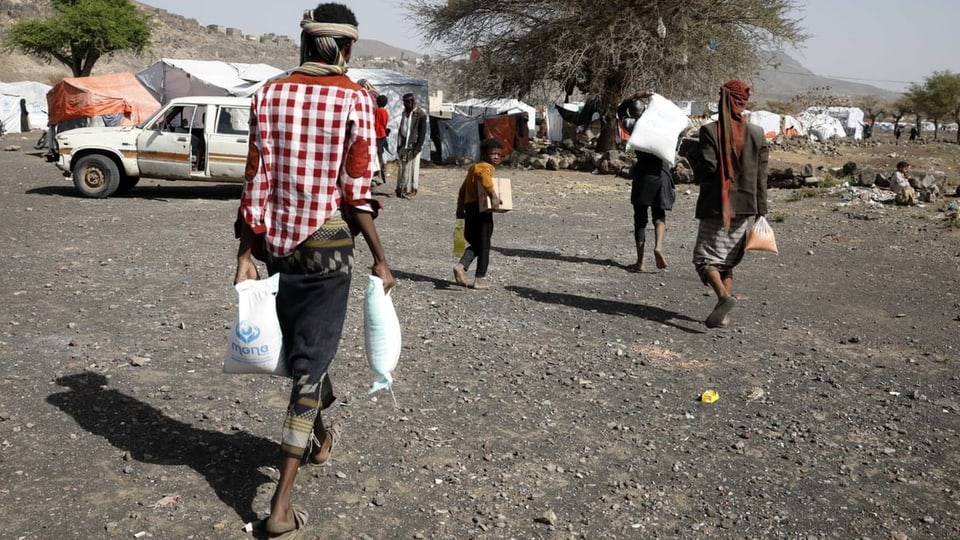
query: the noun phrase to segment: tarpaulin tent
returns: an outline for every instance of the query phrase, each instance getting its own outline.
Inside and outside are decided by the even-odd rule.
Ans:
[[[806,136],[806,130],[800,121],[791,115],[784,115],[783,134],[789,137],[802,136]]]
[[[172,59],[162,58],[137,73],[136,77],[159,102],[165,103],[174,98],[190,96],[250,96],[267,81],[284,73],[281,69],[265,64],[232,63],[219,61]]]
[[[389,161],[391,157],[396,155],[396,149],[400,120],[403,109],[402,96],[407,93],[411,93],[415,95],[418,106],[427,112],[429,105],[428,81],[395,71],[383,69],[360,69],[350,68],[347,72],[347,76],[355,82],[365,80],[373,86],[378,94],[386,96],[388,100],[387,109],[389,113],[388,128],[392,131],[388,138],[388,151],[390,155],[385,155],[384,159]],[[428,132],[425,136],[422,158],[429,157],[431,137],[429,132],[430,126],[428,121]]]
[[[536,131],[536,108],[516,99],[497,98],[481,99],[474,98],[452,104],[454,112],[463,115],[477,117],[483,117],[521,114],[526,115],[527,132]]]
[[[434,144],[440,151],[433,157],[433,161],[442,164],[460,163],[464,161],[476,161],[480,159],[480,119],[470,116],[455,114],[450,118],[431,116],[431,135],[434,139]]]
[[[750,111],[748,114],[748,122],[755,125],[760,126],[763,130],[766,139],[772,139],[776,137],[780,134],[780,126],[781,118],[779,114],[767,111]]]
[[[47,94],[49,125],[56,125],[70,120],[91,119],[111,115],[118,119],[119,125],[134,125],[144,120],[159,109],[160,105],[138,81],[131,72],[119,73],[95,76],[65,79],[56,84]]]
[[[856,107],[811,107],[806,110],[805,113],[818,114],[826,114],[838,120],[843,127],[846,135],[858,140],[863,138],[863,128],[864,114],[862,110]]]
[[[527,140],[518,140],[519,133],[518,124],[523,123],[520,119],[520,115],[504,115],[500,116],[486,117],[482,121],[481,129],[484,139],[491,138],[498,140],[503,146],[502,152],[505,157],[510,155],[516,148],[523,148]]]
[[[21,97],[26,100],[30,129],[45,129],[49,124],[48,113],[47,94],[52,87],[47,84],[31,81],[18,81],[9,84],[19,89]]]
[[[20,119],[20,103],[21,97],[19,89],[9,84],[0,83],[0,122],[2,122],[5,132],[10,133],[17,133],[21,132]]]
[[[824,141],[833,138],[846,138],[846,132],[842,123],[834,117],[824,113],[817,114],[808,110],[799,115],[799,119],[809,135],[813,140]]]

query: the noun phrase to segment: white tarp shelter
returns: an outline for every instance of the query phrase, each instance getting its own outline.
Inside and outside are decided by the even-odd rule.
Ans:
[[[454,112],[465,116],[478,117],[508,115],[524,113],[527,115],[528,133],[536,133],[536,108],[516,99],[496,98],[482,99],[474,98],[453,104]]]
[[[159,101],[164,104],[170,100],[178,97],[208,95],[215,96],[250,96],[268,80],[284,73],[284,71],[266,64],[231,63],[219,61],[173,59],[163,58],[136,73],[136,77],[147,90]]]
[[[48,123],[47,104],[47,94],[52,87],[44,83],[28,81],[7,83],[0,83],[7,88],[2,93],[19,95],[17,107],[17,120],[15,126],[9,123],[5,116],[3,121],[8,132],[20,132],[19,113],[19,99],[24,99],[28,114],[29,129],[45,129]]]
[[[856,107],[811,107],[805,111],[815,114],[826,114],[839,120],[843,127],[846,135],[858,140],[863,138],[864,114],[862,110]]]
[[[429,118],[429,96],[427,80],[418,78],[396,71],[384,69],[362,69],[350,68],[347,72],[347,76],[356,83],[364,79],[371,84],[379,95],[385,95],[388,100],[387,109],[389,113],[388,127],[391,131],[388,137],[388,154],[383,155],[386,162],[395,159],[400,120],[403,109],[402,96],[409,92],[415,95],[418,106],[422,108]],[[421,155],[421,159],[430,159],[430,129],[428,120],[427,125],[427,132],[424,138],[424,148]]]
[[[847,135],[844,127],[840,120],[826,113],[814,113],[809,109],[799,115],[799,119],[811,139],[819,141],[824,141],[833,138],[845,138]]]
[[[781,115],[772,112],[771,111],[749,111],[748,118],[749,123],[759,126],[763,129],[765,137],[767,140],[777,137],[780,133]]]
[[[20,104],[21,96],[18,88],[6,83],[0,83],[0,120],[3,124],[5,133],[21,133],[20,116],[21,109]]]
[[[798,136],[806,136],[806,130],[800,121],[796,118],[790,115],[784,115],[783,134],[789,137]]]

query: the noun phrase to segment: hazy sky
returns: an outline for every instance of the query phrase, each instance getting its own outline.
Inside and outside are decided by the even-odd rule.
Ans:
[[[948,70],[960,74],[960,33],[955,28],[960,18],[960,0],[807,0],[797,2],[802,7],[792,15],[802,20],[802,26],[810,37],[797,51],[786,51],[817,75],[849,79],[892,90],[902,90],[911,82],[920,82],[936,70]],[[304,0],[140,0],[145,3],[197,20],[203,25],[218,24],[239,28],[247,34],[276,33],[299,37],[299,14],[318,3]],[[345,0],[359,17],[361,38],[376,39],[401,48],[420,51],[423,47],[415,27],[407,21],[402,0]]]

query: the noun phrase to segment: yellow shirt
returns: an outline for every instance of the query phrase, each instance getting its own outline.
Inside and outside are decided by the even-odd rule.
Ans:
[[[478,189],[478,182],[480,182],[486,190],[489,195],[496,195],[495,188],[493,181],[494,167],[491,163],[483,161],[473,164],[468,170],[466,176],[460,188],[458,199],[458,209],[467,204],[479,202]]]

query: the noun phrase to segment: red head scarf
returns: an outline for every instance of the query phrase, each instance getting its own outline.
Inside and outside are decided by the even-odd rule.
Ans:
[[[719,161],[719,169],[721,184],[721,207],[724,231],[728,231],[733,216],[730,193],[740,167],[740,157],[744,142],[746,127],[742,114],[749,100],[750,88],[740,80],[732,80],[722,85],[720,93],[718,131]]]

